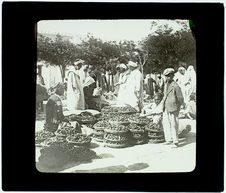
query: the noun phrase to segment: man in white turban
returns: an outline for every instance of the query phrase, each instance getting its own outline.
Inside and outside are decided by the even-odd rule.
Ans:
[[[141,73],[138,68],[139,67],[137,63],[130,61],[129,61],[127,66],[129,67],[130,73],[126,82],[126,92],[125,90],[127,100],[126,101],[125,103],[128,105],[132,106],[134,108],[138,111],[140,111],[142,108],[142,101],[143,83],[143,77]]]
[[[69,111],[78,110],[84,110],[85,106],[84,95],[82,83],[79,70],[84,62],[83,60],[77,60],[73,65],[69,67],[69,71],[67,77],[67,107]]]

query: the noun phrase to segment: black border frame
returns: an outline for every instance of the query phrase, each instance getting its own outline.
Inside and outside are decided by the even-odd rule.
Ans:
[[[223,191],[224,136],[223,97],[224,55],[224,6],[220,3],[108,3],[56,2],[52,3],[42,2],[3,2],[2,9],[2,74],[3,82],[2,87],[3,91],[2,96],[2,190],[7,191],[123,191],[195,191],[218,192]],[[197,153],[195,170],[189,173],[117,174],[51,174],[38,172],[35,168],[35,149],[34,136],[35,114],[35,75],[36,47],[36,22],[45,19],[191,19],[195,25],[193,31],[195,35],[197,46],[197,76],[198,80],[197,89]]]

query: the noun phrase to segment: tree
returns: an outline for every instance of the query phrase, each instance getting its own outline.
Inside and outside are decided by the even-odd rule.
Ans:
[[[182,30],[172,33],[172,28],[165,27],[164,31],[163,29],[156,30],[156,34],[149,34],[141,43],[142,50],[146,50],[147,56],[146,64],[143,69],[149,73],[157,71],[163,71],[165,68],[170,67],[177,69],[182,62],[187,64],[186,68],[189,65],[195,65],[196,56],[196,52],[195,41],[192,34],[189,30]]]
[[[71,64],[76,58],[76,49],[75,45],[68,40],[64,40],[63,36],[59,35],[59,34],[51,38],[41,34],[38,34],[37,43],[37,53],[38,61],[43,60],[51,64],[52,65],[56,65],[60,67],[62,78],[64,81],[66,66]]]
[[[102,67],[106,69],[108,61],[114,58],[117,58],[118,54],[119,56],[119,51],[115,42],[109,41],[104,42],[104,41],[101,40],[89,35],[86,39],[84,39],[81,43],[76,46],[77,49],[76,56],[86,61],[87,63],[88,64],[97,67]]]

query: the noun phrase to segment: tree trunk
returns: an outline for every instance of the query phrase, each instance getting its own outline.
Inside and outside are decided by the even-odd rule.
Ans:
[[[65,74],[65,72],[66,66],[59,65],[61,66],[59,66],[60,68],[62,78],[62,82],[64,82]]]

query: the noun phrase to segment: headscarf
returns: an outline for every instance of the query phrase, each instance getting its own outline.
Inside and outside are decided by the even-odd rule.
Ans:
[[[191,93],[194,92],[195,94],[196,90],[196,73],[193,66],[190,65],[187,70],[186,74],[188,82],[190,82],[191,86]]]
[[[79,76],[79,71],[75,69],[74,65],[70,65],[72,66],[69,66],[68,72],[67,77],[71,71],[72,72]]]
[[[182,74],[181,71],[184,71],[184,75],[186,71],[187,70],[183,67],[179,67],[178,69],[178,73],[179,71],[181,75]]]

